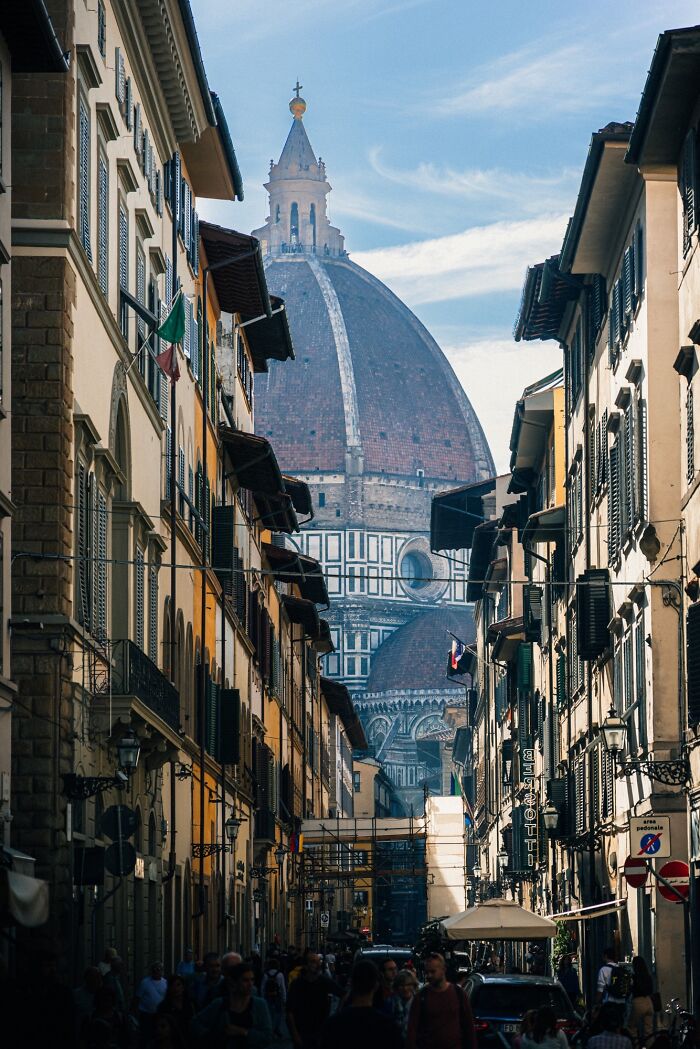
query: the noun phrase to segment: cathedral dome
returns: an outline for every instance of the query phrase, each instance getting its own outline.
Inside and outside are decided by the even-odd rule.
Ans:
[[[426,481],[468,483],[492,475],[494,467],[486,439],[473,408],[440,347],[410,309],[380,281],[348,258],[340,231],[329,223],[326,212],[329,189],[323,161],[313,153],[298,106],[280,160],[271,166],[267,187],[270,197],[270,215],[265,225],[253,233],[262,243],[269,291],[285,300],[297,360],[293,368],[271,363],[269,373],[256,378],[256,431],[271,440],[282,468],[301,473],[351,473]]]
[[[366,691],[370,694],[383,693],[388,691],[464,689],[463,681],[446,677],[447,659],[453,635],[467,643],[474,641],[475,631],[472,607],[458,608],[442,607],[421,612],[398,629],[382,644],[373,660]]]

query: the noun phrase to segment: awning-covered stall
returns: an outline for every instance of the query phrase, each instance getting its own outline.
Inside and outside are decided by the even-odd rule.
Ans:
[[[556,926],[554,921],[523,908],[513,901],[502,899],[491,899],[449,918],[443,919],[442,924],[449,940],[526,940],[546,938],[551,939],[556,935]]]
[[[354,707],[347,687],[338,682],[321,675],[321,690],[326,700],[330,712],[340,718],[346,730],[349,742],[356,749],[367,749],[367,742],[364,730]]]
[[[266,557],[276,579],[282,582],[291,583],[298,586],[302,596],[316,604],[329,606],[329,599],[324,576],[320,563],[313,558],[301,554],[297,551],[264,543],[263,550]]]
[[[437,494],[432,498],[430,537],[432,551],[467,549],[471,548],[475,528],[486,519],[484,499],[495,492],[496,478],[491,478],[486,481],[466,485]]]

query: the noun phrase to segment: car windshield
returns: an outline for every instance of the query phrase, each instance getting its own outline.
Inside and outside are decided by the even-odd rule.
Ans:
[[[477,986],[470,997],[474,1015],[481,1016],[521,1019],[528,1010],[549,1006],[553,1009],[558,1018],[569,1018],[572,1014],[572,1009],[561,987],[543,984],[492,983]]]

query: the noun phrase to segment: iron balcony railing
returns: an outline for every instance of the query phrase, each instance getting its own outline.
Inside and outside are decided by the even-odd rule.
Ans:
[[[116,695],[127,695],[136,696],[155,714],[170,727],[178,732],[180,725],[180,708],[179,693],[158,668],[156,664],[131,640],[125,639],[113,642],[112,653],[112,692]]]

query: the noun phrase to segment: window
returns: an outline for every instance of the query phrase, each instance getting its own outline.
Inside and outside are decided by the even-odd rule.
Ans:
[[[98,214],[97,235],[97,244],[98,260],[97,269],[98,281],[103,294],[108,295],[108,256],[109,252],[108,223],[109,188],[107,160],[100,151],[98,162],[97,207]]]
[[[137,242],[136,253],[136,297],[139,302],[144,305],[146,304],[146,266],[144,250],[141,244]],[[146,336],[146,324],[142,317],[137,317],[137,343],[136,350],[140,350]],[[139,356],[139,369],[143,375],[145,371],[145,359],[148,354],[144,353]]]
[[[129,229],[128,214],[125,204],[120,200],[118,216],[118,243],[119,265],[119,287],[128,290],[129,285]],[[128,338],[128,315],[126,309],[121,310],[121,329],[124,337]]]
[[[97,37],[98,49],[102,57],[106,58],[106,12],[104,0],[98,0],[97,10],[98,24]]]
[[[361,773],[354,770],[353,775],[353,789],[355,793],[360,792],[361,788]]]
[[[298,241],[299,235],[299,212],[297,203],[293,202],[291,205],[290,214],[290,241],[294,242]]]
[[[148,620],[148,654],[150,658],[154,663],[158,664],[158,564],[152,564],[149,568],[149,597]]]
[[[698,225],[697,160],[697,128],[691,128],[688,132],[685,139],[681,158],[678,182],[682,202],[683,214],[683,254],[686,255],[691,245],[692,236]]]
[[[92,262],[92,254],[90,238],[90,168],[91,134],[90,112],[86,101],[81,95],[79,99],[78,112],[78,234],[83,247],[88,257]]]
[[[693,482],[695,473],[694,450],[695,442],[694,429],[693,389],[689,381],[686,396],[686,479],[689,485]]]
[[[105,641],[107,637],[107,594],[108,574],[107,551],[107,500],[100,490],[97,495],[97,511],[95,545],[96,562],[95,569],[95,590],[94,605],[95,611],[93,632],[98,639]]]
[[[355,657],[348,657],[347,662],[347,672],[348,676],[356,676],[356,661]]]
[[[144,558],[144,551],[137,546],[135,560],[135,606],[134,639],[139,648],[143,649],[144,645],[144,571],[145,567]]]
[[[93,572],[93,561],[94,477],[80,460],[77,467],[76,482],[76,566],[77,596],[75,600],[77,620],[88,630],[92,630]]]
[[[318,504],[319,508],[323,508],[326,503],[326,497],[324,492],[318,492]]]

